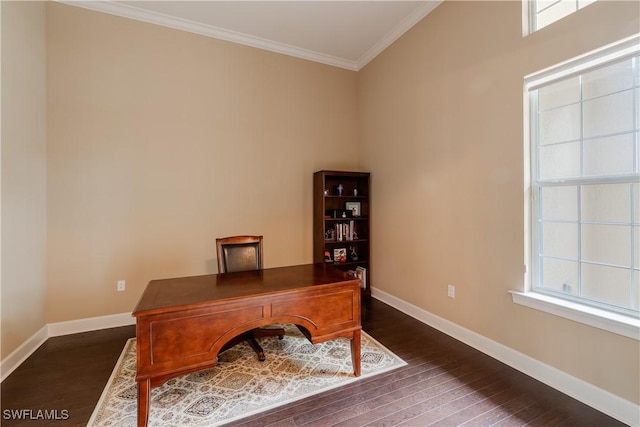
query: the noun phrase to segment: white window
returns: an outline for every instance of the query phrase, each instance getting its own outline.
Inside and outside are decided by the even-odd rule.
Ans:
[[[524,125],[529,129],[530,161],[530,240],[529,256],[531,291],[608,311],[637,317],[640,309],[640,38],[636,36],[525,78],[526,106],[529,110]]]
[[[529,24],[529,32],[532,33],[554,22],[559,20],[596,1],[597,0],[525,0],[525,4],[528,8]]]

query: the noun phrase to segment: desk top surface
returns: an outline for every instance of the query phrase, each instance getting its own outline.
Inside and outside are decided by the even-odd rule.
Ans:
[[[239,299],[250,296],[258,296],[279,293],[306,287],[325,285],[347,282],[358,282],[356,278],[340,270],[329,265],[319,264],[302,265],[229,273],[154,280],[149,282],[138,303],[133,313],[135,317],[156,312],[171,311],[171,308],[180,309],[193,307],[215,301]]]

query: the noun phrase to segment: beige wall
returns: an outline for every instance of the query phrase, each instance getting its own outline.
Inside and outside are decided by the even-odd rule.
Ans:
[[[45,326],[46,262],[46,133],[45,54],[45,5],[39,2],[4,2],[0,3],[2,19],[1,24],[2,80],[1,182],[2,230],[1,248],[2,256],[1,283],[1,357],[3,358]]]
[[[640,402],[640,345],[634,340],[513,304],[508,290],[524,290],[524,267],[523,76],[639,31],[639,2],[598,2],[528,37],[522,38],[520,2],[469,2],[447,1],[358,73],[361,166],[371,171],[375,214],[373,218],[372,263],[375,273],[373,286],[436,315],[636,403]],[[456,299],[447,298],[447,284],[456,285]]]
[[[131,311],[147,282],[151,279],[217,272],[214,238],[234,234],[264,234],[265,262],[267,267],[312,262],[312,172],[324,168],[354,169],[357,158],[356,73],[184,32],[50,2],[47,7],[48,205],[48,273],[47,322],[54,322]],[[125,278],[128,290],[116,293],[116,280]]]

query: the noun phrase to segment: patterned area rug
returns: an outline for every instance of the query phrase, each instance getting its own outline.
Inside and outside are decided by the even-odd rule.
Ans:
[[[259,339],[267,357],[267,361],[259,362],[253,350],[247,344],[240,344],[222,353],[218,364],[213,368],[171,379],[159,387],[152,389],[149,426],[216,426],[301,399],[309,396],[406,365],[406,363],[364,332],[362,334],[361,364],[362,376],[354,378],[351,360],[350,340],[341,338],[314,345],[303,336],[294,325],[285,324],[286,335],[282,341],[275,337]],[[126,344],[122,354],[87,426],[136,426],[137,390],[135,381],[136,365],[136,339],[130,339]]]

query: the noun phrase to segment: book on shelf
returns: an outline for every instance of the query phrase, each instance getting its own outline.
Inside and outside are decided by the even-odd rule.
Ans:
[[[354,222],[352,219],[349,223],[340,223],[335,225],[335,232],[336,240],[340,241],[347,240],[354,240],[356,235],[355,231]]]

